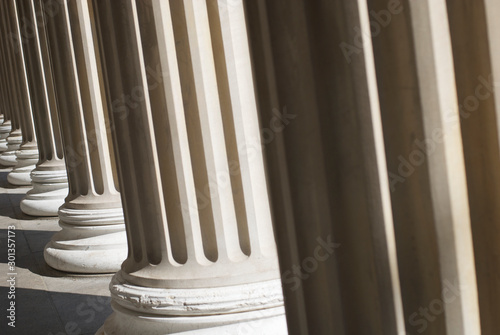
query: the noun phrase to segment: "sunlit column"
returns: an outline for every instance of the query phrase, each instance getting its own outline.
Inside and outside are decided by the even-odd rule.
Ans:
[[[11,119],[11,108],[9,102],[9,96],[8,91],[6,85],[7,79],[6,81],[7,76],[5,72],[3,61],[0,61],[0,71],[1,75],[0,79],[0,83],[1,101],[0,101],[2,113],[4,113],[0,117],[0,153],[6,152],[7,148],[7,137],[8,137],[12,127],[10,119]]]
[[[96,15],[108,91],[110,95],[117,154],[128,239],[129,255],[111,284],[114,313],[101,329],[100,334],[164,334],[186,332],[200,334],[286,334],[282,293],[261,149],[259,129],[243,6],[242,1],[224,2],[191,0],[177,1],[112,1],[92,1]],[[77,7],[82,17],[86,17],[87,3],[79,0]]]
[[[1,43],[0,48],[4,78],[4,88],[11,118],[11,127],[8,137],[6,138],[7,146],[6,150],[0,155],[0,164],[11,167],[15,166],[17,163],[15,151],[20,147],[22,141],[22,135],[20,125],[20,109],[17,92],[17,84],[18,76],[17,72],[13,71],[9,49],[9,45],[12,45],[13,39],[17,38],[15,34],[10,32],[10,25],[9,23],[11,18],[8,12],[8,2],[2,1],[0,5],[0,14],[2,18],[0,25],[0,39]],[[4,129],[7,130],[8,126]]]
[[[59,121],[57,113],[56,94],[53,84],[52,72],[50,66],[50,56],[47,49],[47,43],[41,15],[41,6],[39,1],[29,0],[17,0],[21,22],[30,29],[29,33],[25,30],[21,33],[31,99],[40,157],[35,170],[31,174],[33,188],[21,202],[21,210],[26,214],[36,216],[57,216],[59,207],[64,203],[64,199],[68,193],[68,188]]]
[[[63,271],[86,273],[114,272],[118,270],[127,253],[126,238],[120,196],[116,186],[113,155],[108,144],[109,129],[107,119],[107,106],[101,81],[101,73],[98,69],[100,65],[96,58],[92,39],[93,35],[87,18],[75,8],[82,5],[82,1],[60,1],[55,4],[52,0],[42,1],[46,26],[47,43],[51,59],[54,87],[57,93],[57,108],[60,119],[69,184],[69,194],[59,212],[61,231],[55,235],[45,248],[45,260],[50,266]]]
[[[38,160],[38,148],[34,128],[32,112],[31,93],[28,86],[26,68],[24,60],[24,47],[21,41],[20,20],[16,0],[8,0],[5,4],[8,21],[10,25],[8,50],[10,54],[11,65],[14,72],[17,90],[18,101],[19,103],[18,108],[20,126],[22,133],[22,142],[19,148],[15,153],[17,162],[12,171],[8,174],[7,179],[11,184],[15,185],[24,186],[31,185],[31,172],[34,168]]]

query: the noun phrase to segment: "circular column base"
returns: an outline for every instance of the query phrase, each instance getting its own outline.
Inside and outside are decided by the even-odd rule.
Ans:
[[[186,317],[160,317],[143,314],[143,315],[129,313],[121,308],[116,309],[115,305],[113,304],[115,311],[106,321],[104,325],[97,331],[96,335],[134,335],[138,334],[159,335],[173,334],[194,335],[284,335],[288,334],[284,307],[269,309],[265,309],[252,312],[223,315],[200,316]]]
[[[31,172],[36,168],[36,164],[38,161],[38,148],[30,143],[30,147],[21,146],[15,153],[17,159],[17,163],[13,170],[8,174],[7,179],[10,184],[17,186],[28,186],[32,185]]]
[[[35,164],[31,165],[19,167],[16,166],[7,176],[7,181],[11,184],[17,186],[28,186],[32,185],[31,173],[35,168]],[[19,165],[19,160],[18,163]]]
[[[126,259],[128,251],[124,224],[115,222],[123,222],[122,208],[80,210],[64,208],[64,205],[59,211],[60,225],[63,229],[54,235],[52,239],[46,246],[44,252],[44,257],[47,264],[55,269],[66,272],[93,274],[102,273],[112,273],[119,270],[122,262]]]
[[[8,144],[6,140],[7,139],[0,139],[0,153],[2,153],[8,150]]]
[[[21,201],[20,206],[23,213],[32,216],[57,216],[59,208],[63,205],[65,199],[68,194],[68,186],[66,172],[65,170],[53,170],[41,171],[34,169],[31,174],[33,189],[26,193],[26,197]]]
[[[17,156],[16,158],[15,150],[12,150],[9,145],[9,147],[8,150],[4,152],[0,155],[0,164],[7,167],[13,167],[17,165]]]
[[[126,282],[120,270],[113,278],[110,285],[114,313],[108,318],[97,334],[119,334],[123,335],[142,334],[160,335],[181,333],[186,334],[256,334],[285,335],[287,331],[280,279],[253,283],[228,286],[186,289],[167,289],[136,286]],[[224,276],[219,279],[224,284]]]
[[[9,121],[5,121],[7,122],[2,122],[2,124],[0,126],[0,139],[6,139],[9,135],[12,129],[11,122]]]
[[[121,264],[127,256],[127,252],[126,245],[108,245],[106,249],[84,249],[86,248],[73,249],[76,244],[66,245],[69,249],[62,249],[63,245],[59,242],[50,241],[46,246],[44,252],[44,258],[47,264],[53,268],[64,272],[88,274],[96,274],[113,273],[119,270]],[[107,236],[108,239],[118,240],[122,240],[126,238],[125,233],[112,236]]]
[[[32,193],[28,192],[26,197],[21,201],[20,206],[22,212],[27,215],[39,217],[41,216],[46,217],[57,216],[59,208],[64,204],[64,200],[68,193],[68,187],[57,190],[49,191],[41,193]]]
[[[11,167],[15,167],[18,163],[17,159],[16,152],[20,147],[22,142],[22,138],[19,134],[13,135],[11,133],[7,139],[7,150],[0,155],[0,164],[4,166]]]

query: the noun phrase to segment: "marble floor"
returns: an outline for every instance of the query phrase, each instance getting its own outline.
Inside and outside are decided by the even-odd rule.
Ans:
[[[14,187],[7,183],[7,175],[10,169],[0,168],[0,316],[0,334],[39,335],[79,335],[94,334],[111,313],[108,285],[112,275],[87,276],[63,273],[48,267],[43,258],[43,249],[54,233],[60,229],[56,218],[40,218],[24,215],[18,205],[29,187]],[[10,285],[8,281],[11,276],[8,264],[8,226],[15,226],[15,276],[15,299],[9,299]],[[9,326],[8,309],[11,301],[15,301],[15,328]]]

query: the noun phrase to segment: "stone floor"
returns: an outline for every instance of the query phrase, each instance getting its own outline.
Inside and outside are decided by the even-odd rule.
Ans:
[[[26,216],[20,211],[19,203],[30,187],[14,187],[8,184],[6,177],[10,169],[0,168],[0,310],[0,334],[45,335],[78,335],[94,334],[111,312],[108,285],[112,275],[86,276],[63,273],[48,267],[43,258],[44,245],[48,242],[53,234],[60,229],[55,218],[39,218]],[[9,326],[7,316],[10,301],[8,297],[9,289],[8,277],[10,273],[7,262],[8,255],[7,242],[8,226],[15,225],[15,255],[16,259],[15,280],[15,304],[16,310],[15,329]]]

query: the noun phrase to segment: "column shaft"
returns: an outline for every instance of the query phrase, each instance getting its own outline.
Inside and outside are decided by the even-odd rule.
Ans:
[[[500,49],[498,16],[500,12],[500,2],[485,0],[471,2],[459,0],[457,1],[447,1],[459,108],[460,121],[463,143],[474,250],[481,329],[483,335],[497,332],[497,322],[500,311],[500,282],[500,264],[497,256],[500,252],[500,245],[497,240],[500,229],[500,209],[498,205],[500,194],[500,85]],[[472,318],[467,312],[467,318]]]
[[[8,137],[12,127],[11,122],[11,111],[10,98],[7,87],[7,72],[5,69],[5,60],[0,62],[0,71],[1,75],[0,82],[1,102],[2,118],[0,126],[0,153],[4,152],[8,149],[7,142],[7,137]]]
[[[433,202],[442,278],[457,283],[462,289],[458,298],[451,304],[447,304],[445,314],[447,331],[453,334],[479,334],[480,330],[474,259],[471,234],[470,219],[462,144],[460,129],[454,126],[459,117],[451,44],[445,0],[433,1],[410,2],[417,72],[419,80],[420,100],[422,108],[424,132],[427,138],[435,136],[436,128],[446,132],[441,143],[437,142],[435,152],[428,159],[431,196]]]
[[[15,71],[19,103],[19,114],[20,126],[22,133],[22,144],[16,152],[16,165],[7,177],[8,181],[14,185],[26,186],[31,185],[31,172],[35,167],[35,165],[38,160],[38,150],[34,128],[32,112],[31,93],[29,89],[24,56],[24,47],[22,41],[21,28],[21,24],[16,0],[9,0],[6,5],[8,10],[6,14],[10,16],[10,34],[12,47],[10,49],[13,71]]]
[[[117,271],[126,256],[126,242],[120,196],[116,186],[112,151],[107,143],[110,130],[107,120],[107,106],[103,92],[100,65],[94,49],[93,34],[88,7],[83,6],[83,1],[61,1],[56,4],[48,0],[41,3],[45,6],[44,17],[46,28],[47,42],[52,64],[51,72],[57,96],[57,109],[61,125],[69,187],[69,194],[59,212],[61,230],[45,248],[45,260],[51,266],[64,271],[92,273]]]
[[[275,219],[288,325],[291,334],[404,334],[404,328],[393,225],[380,117],[380,112],[366,0],[344,1],[264,1],[248,0],[247,8],[260,110],[268,164],[270,188]],[[349,59],[343,52],[343,47],[356,42],[357,52]]]
[[[41,22],[42,10],[40,2],[33,0],[18,0],[19,16],[24,26],[29,27],[29,35],[25,29],[21,37],[23,46],[33,111],[33,115],[39,150],[39,160],[35,169],[31,174],[33,188],[21,202],[21,209],[25,214],[37,216],[57,216],[59,207],[64,203],[64,199],[68,193],[68,188],[59,121],[57,114],[56,96],[53,85],[52,72],[50,68],[50,61],[45,33],[43,28],[44,22]]]
[[[0,5],[2,16],[2,21],[0,24],[2,39],[1,48],[5,78],[6,94],[7,92],[11,113],[11,130],[7,139],[7,150],[0,155],[0,163],[5,166],[9,166],[14,167],[17,163],[15,151],[20,147],[22,141],[22,135],[20,125],[20,107],[16,87],[17,78],[18,74],[13,71],[13,67],[9,50],[9,45],[12,45],[13,39],[17,38],[15,34],[10,31],[10,26],[9,21],[12,19],[9,14],[8,9],[8,2],[4,2]]]
[[[387,8],[387,1],[372,1],[370,9],[376,13],[391,10],[391,24],[384,28],[374,42],[381,101],[381,106],[392,198],[406,325],[409,333],[425,331],[430,334],[471,334],[480,333],[469,205],[477,201],[468,197],[460,124],[461,113],[457,100],[453,59],[445,1],[404,1],[395,8]],[[422,314],[423,308],[432,307],[429,319]]]
[[[230,5],[213,1],[188,0],[175,2],[135,1],[93,1],[101,47],[114,130],[114,144],[116,148],[129,246],[129,256],[114,279],[111,288],[115,313],[105,324],[102,332],[131,334],[139,330],[153,334],[174,333],[198,329],[215,334],[225,330],[235,332],[252,320],[261,319],[263,323],[256,332],[260,334],[286,334],[276,252],[266,184],[242,0]],[[136,305],[132,302],[142,293],[154,298]],[[144,322],[147,313],[157,316],[156,322]]]

